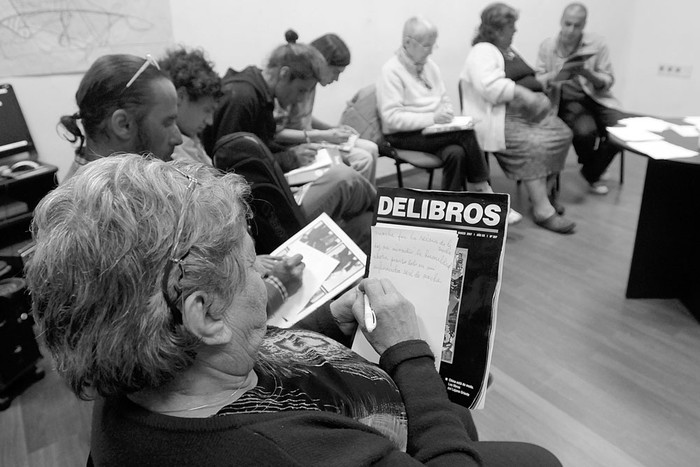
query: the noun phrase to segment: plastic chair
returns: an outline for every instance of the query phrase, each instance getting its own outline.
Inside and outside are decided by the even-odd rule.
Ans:
[[[421,169],[426,170],[429,175],[427,189],[432,189],[432,185],[434,177],[434,170],[442,168],[445,162],[437,156],[433,154],[420,151],[415,151],[395,148],[383,139],[378,145],[380,156],[386,156],[394,159],[396,170],[397,183],[398,187],[403,187],[403,178],[401,166],[405,163]]]

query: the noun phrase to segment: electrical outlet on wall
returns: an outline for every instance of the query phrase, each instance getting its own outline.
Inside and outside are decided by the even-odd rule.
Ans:
[[[692,65],[682,65],[662,63],[658,67],[658,75],[665,76],[681,78],[690,78],[692,75]]]

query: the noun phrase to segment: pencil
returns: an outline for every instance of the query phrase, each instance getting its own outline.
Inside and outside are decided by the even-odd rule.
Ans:
[[[364,314],[365,326],[368,332],[372,332],[375,328],[377,323],[376,319],[376,315],[370,305],[367,295],[364,295]]]

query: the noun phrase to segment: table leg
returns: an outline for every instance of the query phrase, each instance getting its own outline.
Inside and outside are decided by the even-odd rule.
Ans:
[[[647,169],[636,236],[626,294],[627,298],[678,298],[686,305],[691,313],[700,321],[700,234],[696,227],[700,211],[700,165],[648,159]]]

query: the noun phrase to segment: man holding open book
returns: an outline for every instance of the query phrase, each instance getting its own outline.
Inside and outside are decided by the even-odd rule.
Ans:
[[[620,105],[609,90],[615,81],[608,49],[601,37],[584,32],[587,16],[587,8],[581,3],[572,3],[565,8],[561,21],[561,31],[557,36],[546,39],[540,46],[536,65],[537,77],[543,86],[559,96],[559,117],[574,131],[573,144],[582,167],[581,172],[590,186],[590,191],[595,194],[603,195],[608,193],[608,187],[601,183],[600,178],[605,171],[619,149],[598,138],[606,135],[606,126],[614,126],[625,114],[617,110]]]

